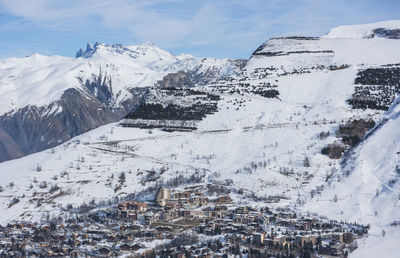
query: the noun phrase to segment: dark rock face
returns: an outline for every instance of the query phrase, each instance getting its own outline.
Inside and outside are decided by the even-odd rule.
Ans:
[[[224,79],[224,78],[220,76],[221,71],[219,68],[215,67],[211,67],[206,70],[203,70],[203,64],[201,63],[193,69],[188,71],[186,71],[186,75],[197,85],[203,86],[214,82],[220,79]],[[243,68],[246,64],[248,60],[242,59],[229,59],[228,62],[232,65],[236,67],[238,71]],[[202,62],[204,62],[208,59],[203,59]]]
[[[105,74],[104,76],[100,70],[99,75],[93,75],[92,79],[91,80],[87,79],[84,83],[81,78],[79,80],[82,86],[87,89],[88,92],[94,97],[102,103],[108,107],[112,106],[112,98],[113,94],[112,89],[112,79]]]
[[[390,29],[382,28],[378,28],[373,30],[374,34],[373,36],[376,37],[381,37],[391,39],[400,39],[400,29]]]
[[[161,88],[178,88],[195,87],[195,85],[192,80],[188,77],[186,73],[182,71],[180,71],[176,73],[171,73],[165,76],[162,80],[157,82],[157,85]]]
[[[4,131],[0,128],[0,140],[1,138],[0,145],[0,161],[3,161],[11,159],[16,158],[22,157],[24,155],[22,151],[19,147],[17,143]]]
[[[84,52],[82,48],[78,50],[76,54],[76,58],[82,57],[84,54]]]
[[[105,124],[118,121],[136,107],[147,89],[135,89],[131,98],[122,103],[123,108],[111,108],[108,101],[104,101],[110,99],[108,87],[97,82],[85,82],[88,86],[87,93],[73,88],[66,90],[60,100],[45,107],[28,106],[19,110],[13,114],[6,114],[0,117],[0,162],[19,157],[50,148],[58,145],[78,135]],[[97,97],[91,94],[91,89],[97,88]],[[49,113],[52,109],[57,110],[57,107],[62,108],[62,112],[55,112]]]

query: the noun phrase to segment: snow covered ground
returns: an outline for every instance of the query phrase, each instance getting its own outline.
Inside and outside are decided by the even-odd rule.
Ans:
[[[323,36],[325,38],[370,38],[376,36],[374,30],[379,29],[391,30],[395,30],[400,28],[400,20],[391,20],[393,21],[388,21],[372,23],[369,24],[355,25],[340,26],[332,29],[327,35]]]
[[[386,38],[363,39],[334,39],[330,37],[322,39],[273,39],[265,43],[250,60],[241,74],[222,82],[213,83],[198,89],[220,95],[219,111],[197,123],[197,130],[192,132],[166,132],[156,129],[125,128],[116,123],[103,126],[75,138],[57,147],[16,160],[0,163],[0,185],[3,190],[0,197],[0,224],[13,220],[39,220],[42,215],[60,215],[68,204],[75,206],[95,200],[96,202],[141,191],[160,183],[182,176],[186,179],[193,175],[202,177],[204,182],[219,181],[230,182],[232,188],[243,189],[259,198],[275,197],[281,201],[270,206],[289,206],[303,212],[311,211],[335,219],[371,225],[370,236],[358,242],[360,248],[353,253],[354,257],[371,257],[379,253],[389,257],[395,257],[395,244],[399,243],[400,235],[398,229],[389,224],[400,219],[399,204],[400,186],[395,166],[400,165],[399,106],[395,105],[388,111],[352,109],[347,101],[355,91],[354,81],[360,69],[400,63],[400,42]],[[352,152],[345,166],[321,154],[321,149],[336,140],[335,132],[341,123],[360,118],[381,121],[376,130]],[[266,98],[244,89],[268,84],[275,85],[279,94],[277,98]],[[253,205],[264,205],[266,203],[236,196],[236,202],[247,202]],[[75,63],[85,62],[85,68],[93,65],[89,59],[78,58]],[[320,137],[320,132],[330,132],[327,138]],[[140,78],[144,84],[151,74]],[[123,172],[126,176],[126,181],[120,180]]]
[[[371,226],[370,237],[366,240],[361,242],[362,248],[355,253],[355,257],[372,257],[384,253],[386,257],[397,257],[398,253],[395,248],[400,241],[400,229],[390,224],[400,221],[400,184],[399,180],[400,168],[400,134],[398,129],[400,125],[400,107],[397,100],[392,108],[383,116],[382,121],[377,127],[378,129],[353,151],[351,155],[353,159],[343,170],[350,170],[350,175],[343,178],[342,174],[338,173],[336,178],[329,183],[329,187],[319,196],[307,203],[304,208],[326,215],[336,219],[352,221]]]

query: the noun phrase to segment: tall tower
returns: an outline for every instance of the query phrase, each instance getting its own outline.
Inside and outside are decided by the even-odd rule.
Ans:
[[[161,187],[157,194],[156,198],[156,202],[159,206],[163,206],[162,207],[166,205],[166,202],[169,198],[170,200],[171,192],[169,189],[162,187]]]

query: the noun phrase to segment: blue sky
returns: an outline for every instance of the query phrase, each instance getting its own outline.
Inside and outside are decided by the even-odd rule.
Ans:
[[[247,58],[256,48],[270,37],[294,35],[317,36],[325,34],[329,29],[339,25],[367,23],[388,20],[400,19],[400,0],[161,0],[51,0],[0,0],[0,58],[25,56],[36,52],[47,55],[51,54],[74,56],[76,51],[88,42],[120,43],[128,45],[134,45],[149,41],[175,54],[186,53],[202,57],[218,57]]]

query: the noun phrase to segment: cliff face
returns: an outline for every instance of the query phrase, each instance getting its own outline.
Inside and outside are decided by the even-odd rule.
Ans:
[[[136,91],[132,98],[124,102],[124,107],[112,109],[98,99],[76,89],[72,88],[65,91],[60,100],[53,104],[47,107],[28,106],[19,110],[12,115],[4,115],[0,117],[0,147],[4,151],[0,151],[0,162],[19,157],[53,147],[74,137],[97,127],[105,124],[117,121],[133,109],[140,99],[145,91],[145,89],[140,89]],[[106,93],[102,92],[99,96],[103,96]]]
[[[3,161],[11,159],[16,158],[22,157],[24,155],[18,144],[13,140],[14,139],[7,134],[4,130],[0,129],[0,137],[2,140],[0,143],[0,161]]]
[[[180,87],[178,88],[191,87],[195,87],[195,85],[185,72],[181,71],[179,71],[179,72],[166,75],[161,81],[157,82],[157,85],[161,88],[175,88]]]

